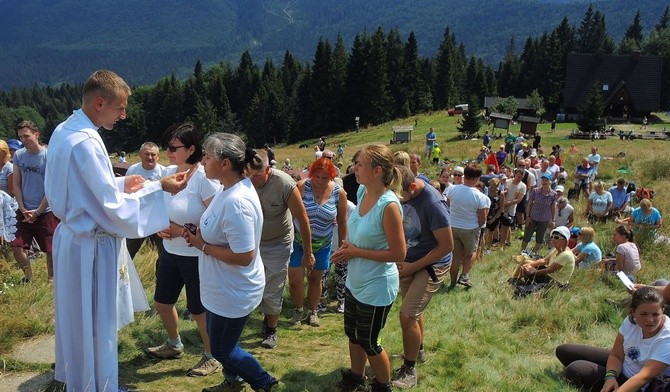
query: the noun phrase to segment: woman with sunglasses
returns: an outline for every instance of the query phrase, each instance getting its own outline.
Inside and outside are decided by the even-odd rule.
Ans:
[[[567,246],[568,240],[570,236],[570,230],[564,226],[559,226],[551,231],[550,240],[554,248],[546,257],[525,263],[518,267],[513,277],[512,282],[516,284],[521,284],[530,282],[537,283],[548,283],[551,285],[566,286],[574,271],[575,265],[575,257]]]
[[[161,345],[145,349],[148,356],[161,359],[177,359],[183,357],[183,346],[179,332],[178,317],[175,306],[182,289],[186,287],[187,308],[197,325],[204,347],[204,353],[199,362],[187,371],[189,376],[205,376],[221,369],[220,363],[212,356],[206,326],[205,309],[201,301],[200,290],[200,277],[198,269],[199,250],[188,245],[181,235],[186,224],[196,224],[220,187],[218,182],[207,179],[203,168],[199,163],[203,156],[203,151],[198,132],[192,124],[175,124],[164,132],[163,143],[171,166],[166,169],[165,175],[187,171],[190,178],[185,189],[174,195],[164,191],[164,196],[171,227],[157,234],[163,239],[163,250],[159,256],[156,270],[155,307],[160,316],[168,336],[167,341]]]

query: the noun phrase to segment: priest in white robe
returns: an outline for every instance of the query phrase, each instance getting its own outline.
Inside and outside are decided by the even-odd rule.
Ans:
[[[110,130],[118,120],[124,119],[130,88],[119,76],[110,71],[101,70],[94,73],[84,85],[82,107],[56,128],[49,142],[49,160],[46,168],[45,193],[54,213],[61,221],[55,233],[53,248],[55,272],[56,352],[55,380],[66,383],[68,392],[118,392],[117,313],[117,294],[120,279],[126,271],[118,264],[122,237],[136,238],[148,236],[169,226],[162,190],[175,193],[186,185],[186,172],[156,182],[144,183],[140,175],[115,178],[106,148],[97,131],[101,127]]]

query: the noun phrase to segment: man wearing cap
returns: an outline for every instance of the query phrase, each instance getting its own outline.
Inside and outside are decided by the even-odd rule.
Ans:
[[[544,283],[555,284],[561,286],[567,286],[574,271],[575,265],[575,258],[568,246],[568,241],[570,237],[570,230],[564,226],[559,226],[551,231],[550,240],[553,247],[552,251],[546,257],[525,263],[519,266],[514,275],[513,282],[518,283],[518,279],[528,280],[532,279],[533,283]]]
[[[555,226],[555,205],[557,197],[556,192],[551,189],[551,184],[552,176],[548,173],[544,173],[541,178],[541,186],[530,191],[526,216],[526,223],[522,242],[521,251],[525,252],[527,246],[531,239],[533,234],[535,234],[535,244],[533,250],[535,255],[541,248],[546,230]]]
[[[434,146],[436,139],[436,133],[435,133],[433,128],[431,127],[425,136],[425,149],[424,154],[427,159],[431,158],[433,151]]]
[[[35,123],[31,121],[22,121],[16,127],[17,135],[24,145],[22,149],[16,151],[13,158],[13,185],[14,195],[18,204],[16,231],[16,238],[12,243],[12,251],[17,262],[24,272],[24,282],[30,282],[32,278],[32,270],[27,251],[35,238],[42,251],[46,253],[48,280],[53,282],[53,270],[52,243],[54,232],[58,224],[58,220],[53,214],[45,196],[44,185],[47,156],[47,149],[39,144],[40,133]]]

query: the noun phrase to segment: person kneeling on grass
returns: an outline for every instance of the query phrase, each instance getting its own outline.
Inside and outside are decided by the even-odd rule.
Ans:
[[[550,239],[554,249],[544,258],[528,262],[523,264],[518,267],[511,281],[514,285],[536,283],[546,283],[545,287],[559,286],[564,288],[568,283],[574,271],[575,265],[574,256],[567,246],[568,240],[570,236],[570,232],[568,228],[564,226],[559,226],[551,231]]]
[[[664,391],[668,389],[664,386],[670,376],[670,319],[663,314],[664,301],[660,292],[652,287],[642,287],[633,294],[629,316],[624,321],[619,329],[613,346],[611,350],[576,344],[564,344],[556,347],[556,356],[565,367],[565,377],[582,390],[610,392],[615,391],[637,391],[643,389],[647,391]]]

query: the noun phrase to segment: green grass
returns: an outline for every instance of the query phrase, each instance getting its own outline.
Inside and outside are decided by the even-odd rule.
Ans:
[[[504,283],[516,266],[511,257],[519,250],[520,242],[514,239],[513,246],[503,252],[496,250],[476,263],[471,276],[476,286],[468,291],[438,292],[426,312],[427,323],[425,345],[430,360],[418,366],[419,382],[416,391],[454,390],[485,391],[574,391],[561,377],[561,366],[552,353],[557,345],[568,341],[610,347],[626,311],[607,305],[604,298],[623,298],[626,294],[619,281],[594,271],[576,271],[569,289],[518,300],[512,299],[512,288]],[[341,314],[325,313],[320,328],[288,326],[292,310],[288,296],[280,322],[278,347],[274,350],[260,349],[260,315],[254,311],[242,339],[242,346],[253,353],[268,371],[280,379],[282,391],[333,391],[341,369],[348,367],[347,341],[342,329]],[[142,353],[145,347],[161,343],[167,337],[155,311],[137,315],[137,320],[119,333],[120,382],[144,391],[184,390],[197,391],[221,381],[220,374],[204,378],[186,378],[185,371],[197,361],[202,350],[195,323],[180,321],[187,354],[181,360],[159,361],[149,359]],[[7,372],[34,371],[49,371],[49,365],[34,365],[8,360],[7,355],[15,345],[23,339],[53,333],[53,305],[51,287],[46,284],[44,259],[35,262],[36,282],[27,286],[16,285],[2,290],[0,297],[0,358]],[[615,170],[624,166],[633,172],[626,177],[656,190],[654,204],[663,213],[670,211],[667,195],[670,187],[664,173],[670,165],[670,142],[650,141],[625,142],[615,138],[597,142],[602,156],[613,157],[620,151],[626,151],[626,158],[602,160],[600,176],[609,183],[619,177]],[[422,151],[425,131],[431,126],[435,127],[444,155],[457,161],[475,158],[480,141],[453,141],[457,118],[436,113],[417,117],[419,124],[411,143],[393,146],[393,150]],[[415,117],[327,138],[329,147],[335,149],[338,143],[345,145],[345,157],[348,161],[357,148],[367,143],[388,141],[391,137],[391,125],[414,124]],[[642,249],[643,268],[637,279],[643,282],[670,276],[669,246],[649,244]],[[382,344],[392,356],[392,367],[399,367],[402,344],[396,304],[382,333]],[[135,259],[149,298],[153,296],[155,251],[145,248]],[[544,146],[559,144],[567,151],[572,142],[564,139],[575,124],[558,124],[556,133],[549,133],[549,124],[540,124]],[[275,147],[278,162],[289,156],[295,166],[308,164],[313,156],[312,149],[299,149],[297,145]],[[606,253],[615,249],[610,239],[613,224],[596,224],[597,242]],[[10,285],[19,281],[21,273],[12,262],[0,261],[0,280]],[[563,161],[570,172],[594,142],[575,141],[579,154],[564,154]],[[584,204],[584,199],[576,207],[577,225],[584,225]],[[429,175],[437,175],[437,168],[424,163],[423,167]],[[176,305],[180,313],[184,308],[183,299]],[[667,226],[660,231],[668,235]]]

